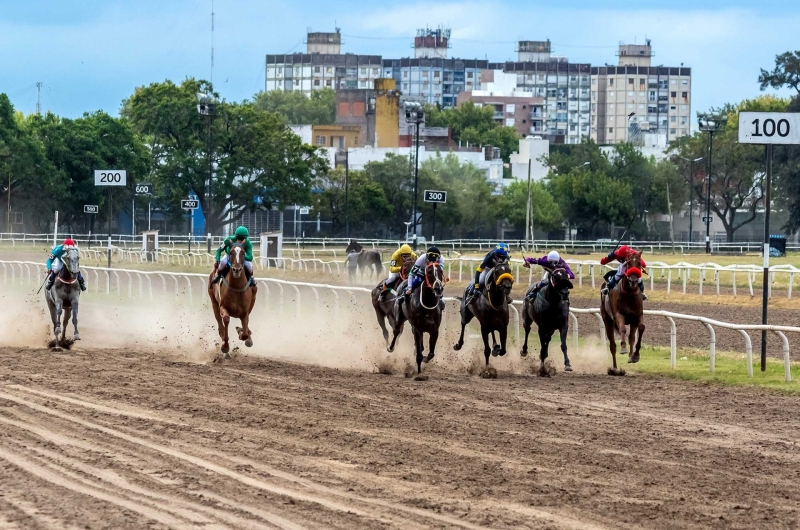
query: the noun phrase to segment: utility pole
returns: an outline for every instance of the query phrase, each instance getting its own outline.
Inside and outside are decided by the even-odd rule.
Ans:
[[[37,89],[37,97],[36,114],[40,116],[41,114],[41,97],[40,99],[41,92],[42,82],[38,82],[36,83]]]
[[[345,207],[346,229],[346,236],[349,240],[350,235],[349,214],[349,152],[347,148],[345,148]]]
[[[530,241],[532,237],[531,213],[531,203],[532,199],[531,194],[531,174],[532,162],[529,158],[528,167],[527,198],[526,209],[526,229],[525,234],[526,250],[530,253]]]
[[[420,124],[424,122],[424,110],[421,104],[417,102],[406,102],[405,105],[406,120],[413,122],[416,126],[416,138],[414,172],[413,210],[412,221],[414,227],[413,238],[413,249],[417,250],[418,239],[417,230],[417,210],[418,180],[419,158],[420,130]]]

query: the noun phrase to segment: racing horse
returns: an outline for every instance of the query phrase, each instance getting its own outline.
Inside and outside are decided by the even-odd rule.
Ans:
[[[79,272],[79,250],[73,247],[66,250],[61,259],[62,265],[51,288],[45,291],[45,297],[51,316],[56,344],[67,346],[66,329],[71,315],[74,328],[73,341],[81,340],[78,329],[78,318],[79,300],[81,292],[77,281]],[[61,322],[62,310],[64,315],[63,322],[63,329]]]
[[[396,290],[392,289],[381,299],[382,283],[374,288],[371,293],[372,304],[387,347],[389,346],[389,334],[385,323],[388,318],[390,328],[394,329],[395,317],[395,306]],[[406,260],[403,264],[400,274],[401,282],[407,280],[409,272],[414,263],[412,260]]]
[[[635,363],[639,361],[642,338],[645,328],[643,321],[643,302],[639,285],[643,272],[641,265],[641,252],[630,254],[626,259],[627,270],[623,279],[605,295],[601,293],[601,313],[610,347],[614,367],[608,369],[608,375],[625,375],[625,371],[617,367],[615,334],[619,335],[621,346],[620,354],[628,354],[628,342],[631,349],[627,363]],[[638,336],[635,347],[633,345],[637,330]]]
[[[383,275],[383,267],[381,253],[375,249],[370,250],[366,249],[355,240],[350,240],[345,252],[348,254],[351,252],[357,252],[359,255],[357,264],[362,280],[366,271],[369,275],[369,279],[373,279],[373,273],[376,280]]]
[[[411,324],[415,345],[416,361],[418,369],[417,373],[421,375],[421,364],[430,362],[435,357],[435,348],[438,338],[444,303],[442,299],[446,281],[443,268],[439,263],[432,262],[427,264],[424,273],[424,281],[409,295],[405,296],[403,302],[395,304],[394,311],[393,337],[391,343],[387,349],[390,353],[394,350],[397,339],[401,333],[406,320]],[[429,354],[423,358],[424,342],[424,333],[429,333]],[[406,281],[403,281],[398,290],[406,290]]]
[[[557,329],[560,333],[561,347],[564,357],[565,371],[573,371],[567,353],[567,338],[569,326],[569,291],[574,287],[565,269],[557,268],[549,276],[549,282],[537,294],[532,300],[527,295],[523,302],[523,325],[525,332],[525,339],[520,355],[526,358],[528,354],[528,338],[533,322],[537,324],[540,346],[540,363],[539,376],[548,376],[549,373],[544,364],[548,356],[548,347],[554,333]],[[529,287],[529,293],[536,285]]]
[[[210,285],[216,271],[212,271],[209,277],[209,295],[216,320],[218,324],[219,334],[222,340],[221,351],[225,358],[230,358],[229,351],[229,337],[228,332],[229,322],[232,317],[240,319],[241,327],[235,327],[239,338],[248,348],[253,345],[251,330],[249,328],[249,316],[256,302],[257,286],[248,286],[248,281],[244,272],[244,246],[240,243],[235,243],[230,246],[229,261],[230,267],[226,275],[218,284]]]
[[[465,328],[473,318],[477,318],[480,324],[485,356],[486,366],[482,373],[482,377],[495,377],[497,373],[489,368],[489,356],[504,356],[506,352],[507,331],[509,320],[509,309],[507,299],[512,289],[514,281],[508,262],[501,262],[488,271],[485,280],[485,293],[472,295],[471,290],[473,286],[467,286],[460,305],[461,325],[461,332],[458,342],[453,346],[457,352],[463,347]],[[493,346],[490,350],[488,339],[491,333]],[[500,344],[495,340],[495,332],[499,332]]]

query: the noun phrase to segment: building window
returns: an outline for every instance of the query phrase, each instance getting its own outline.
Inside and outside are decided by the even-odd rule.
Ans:
[[[630,78],[628,79],[629,85],[633,85],[634,83],[634,79],[632,78]]]
[[[688,85],[688,80],[684,79],[685,80],[682,80],[681,84],[684,85]]]
[[[634,96],[634,92],[633,91],[629,91],[628,94],[629,97],[633,97]]]
[[[364,77],[367,75],[367,69],[365,68],[361,68],[360,70],[360,74],[363,78]]]
[[[633,103],[629,103],[628,105],[628,109],[632,109],[634,108],[634,104]]]
[[[328,74],[332,74],[333,72],[333,71],[332,67],[326,67],[326,73]]]
[[[612,103],[610,104],[609,105],[609,109],[612,110],[614,109],[614,104]]]
[[[687,123],[687,117],[685,116],[681,116],[680,121],[681,125],[686,125]]]
[[[523,105],[522,108],[524,111],[527,107],[527,105]]]
[[[294,82],[294,86],[299,86],[299,84],[300,84],[298,79],[295,79]]]
[[[327,87],[331,87],[332,86],[332,82],[329,78],[327,81],[326,79],[326,85]]]
[[[438,71],[434,71],[434,78],[439,78],[440,76],[440,71],[436,70]]]
[[[673,91],[673,92],[670,93],[670,96],[673,98],[677,97],[677,93]]]
[[[675,79],[671,79],[670,82],[671,85],[675,85],[676,84],[676,80]]]
[[[682,92],[682,98],[684,98],[684,99],[688,97],[688,92]]]
[[[314,86],[318,86],[320,85],[320,81],[319,79],[315,79],[314,82]]]
[[[612,91],[608,93],[608,96],[612,98],[615,97],[615,92]]]
[[[687,105],[681,105],[681,111],[686,111],[687,109]]]
[[[640,103],[638,107],[641,111],[642,110],[645,108],[645,105],[642,103]]]
[[[670,122],[675,123],[676,121],[676,116],[672,115],[674,116],[670,116]]]
[[[523,124],[526,124],[527,122],[524,118],[522,121]]]
[[[591,85],[596,85],[596,80],[597,82],[596,78],[593,78],[591,81]],[[540,78],[542,77],[544,76],[540,76]]]
[[[316,136],[316,145],[321,146],[325,146],[326,144],[326,140],[325,136]]]
[[[509,114],[514,114],[516,109],[515,108],[515,104],[507,104],[506,107],[506,112]]]
[[[379,69],[377,68],[373,68],[372,71],[372,75],[376,77],[379,75]]]
[[[677,134],[676,133],[676,129],[675,128],[671,128],[670,130],[670,134],[673,135]]]
[[[422,73],[422,77],[425,78],[429,77],[428,76],[428,71],[423,71]]]
[[[614,127],[609,127],[608,130],[608,132],[613,134],[614,129],[612,128]]]
[[[314,73],[320,73],[321,69],[321,67],[317,66],[315,67],[314,68]]]
[[[403,72],[403,76],[404,78],[408,78],[408,72],[407,70]]]

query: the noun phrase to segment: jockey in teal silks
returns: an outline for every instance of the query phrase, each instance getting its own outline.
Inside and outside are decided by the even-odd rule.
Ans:
[[[212,284],[218,283],[227,273],[229,268],[229,256],[232,245],[237,243],[242,245],[244,252],[244,266],[245,274],[248,280],[248,286],[254,286],[252,260],[253,262],[253,251],[252,244],[249,239],[249,232],[247,228],[243,226],[239,226],[235,231],[234,236],[230,236],[224,240],[223,244],[216,250],[215,259],[215,268],[217,275],[212,282]]]
[[[53,285],[57,275],[63,267],[62,257],[67,250],[71,248],[77,248],[75,241],[70,238],[66,238],[63,243],[53,248],[49,257],[46,262],[46,265],[48,276],[44,289],[49,290]],[[80,288],[83,292],[87,290],[84,279],[79,271],[77,277]]]

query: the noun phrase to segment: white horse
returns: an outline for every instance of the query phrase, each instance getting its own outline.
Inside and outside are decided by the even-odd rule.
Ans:
[[[56,273],[56,277],[52,287],[45,291],[45,297],[51,316],[56,344],[66,344],[66,330],[71,314],[74,327],[73,341],[81,340],[78,329],[78,316],[79,300],[81,292],[78,282],[79,266],[79,252],[77,248],[68,248],[61,259],[62,265]],[[64,312],[63,331],[61,321],[62,310]]]

